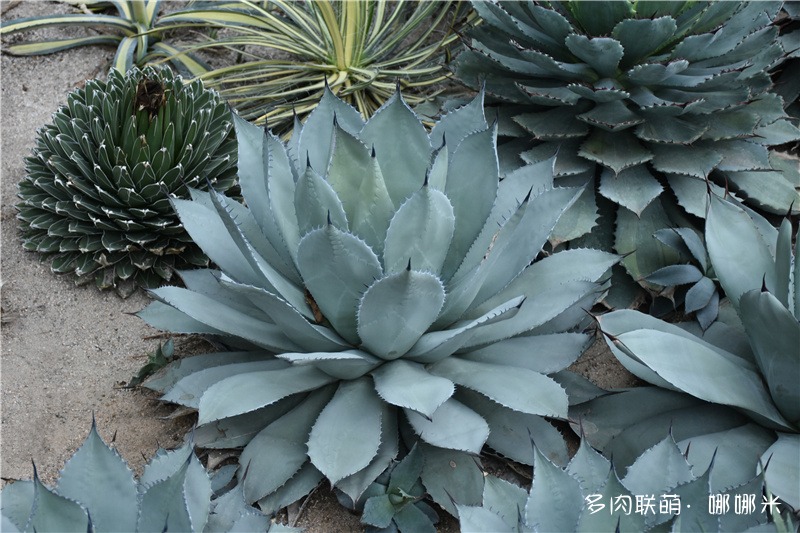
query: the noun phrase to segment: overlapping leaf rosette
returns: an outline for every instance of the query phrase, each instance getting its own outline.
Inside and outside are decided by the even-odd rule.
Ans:
[[[800,174],[795,163],[768,149],[800,138],[800,130],[784,111],[784,100],[773,91],[768,71],[788,58],[797,44],[778,37],[778,28],[771,24],[783,2],[653,2],[617,1],[509,2],[476,0],[472,3],[484,22],[471,32],[470,48],[456,59],[456,75],[476,88],[484,81],[487,93],[500,102],[501,133],[515,139],[506,149],[530,164],[552,158],[555,183],[563,185],[587,184],[587,191],[555,233],[556,241],[571,241],[591,230],[600,215],[595,237],[625,256],[624,264],[635,280],[679,259],[675,253],[651,237],[656,230],[672,227],[699,226],[707,210],[706,188],[710,185],[720,194],[725,187],[753,208],[772,214],[800,213]]]
[[[531,433],[550,457],[566,462],[564,439],[544,417],[563,419],[567,414],[567,393],[552,376],[573,362],[591,341],[591,336],[574,331],[603,290],[603,275],[618,259],[611,254],[585,248],[538,258],[552,228],[580,190],[541,187],[538,173],[517,172],[499,180],[495,126],[486,123],[482,96],[442,118],[429,133],[398,92],[368,122],[329,91],[304,124],[297,124],[288,144],[237,117],[240,182],[247,207],[215,193],[194,191],[192,201],[174,200],[183,225],[219,268],[182,272],[186,288],[166,287],[152,291],[157,300],[139,314],[154,327],[175,332],[211,334],[240,351],[202,355],[176,362],[147,384],[166,393],[163,399],[200,411],[195,443],[210,448],[243,447],[238,475],[248,501],[272,511],[305,495],[324,477],[355,501],[383,471],[417,444],[425,462],[420,479],[433,499],[455,514],[454,503],[479,504],[484,480],[476,458],[485,444],[516,461],[532,462]],[[408,514],[423,512],[410,504]]]

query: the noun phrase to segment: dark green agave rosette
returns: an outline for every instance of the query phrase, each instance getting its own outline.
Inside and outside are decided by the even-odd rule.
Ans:
[[[708,186],[720,194],[725,188],[752,208],[770,214],[800,213],[800,176],[796,162],[783,157],[769,148],[799,139],[800,131],[784,110],[784,100],[772,90],[769,70],[793,55],[800,43],[780,38],[778,28],[772,23],[783,2],[519,1],[476,1],[472,2],[484,22],[470,33],[469,50],[459,55],[454,66],[457,76],[477,89],[484,82],[487,93],[499,103],[501,134],[516,139],[503,149],[528,164],[550,161],[556,186],[586,186],[585,193],[554,231],[554,242],[572,241],[595,228],[591,237],[626,256],[623,263],[636,281],[679,259],[676,253],[651,237],[659,228],[694,227],[701,233],[708,206]]]
[[[208,265],[208,259],[191,240],[174,211],[170,199],[188,197],[189,188],[205,188],[209,182],[219,191],[229,191],[236,183],[236,142],[227,105],[198,81],[186,84],[169,70],[148,67],[143,70],[134,69],[125,75],[112,69],[106,81],[91,80],[68,96],[66,104],[53,114],[53,120],[39,131],[33,154],[26,159],[27,174],[19,184],[18,217],[25,249],[46,254],[52,261],[53,272],[74,272],[79,282],[94,279],[99,288],[116,288],[120,295],[129,295],[137,286],[154,287],[171,278],[173,269]]]

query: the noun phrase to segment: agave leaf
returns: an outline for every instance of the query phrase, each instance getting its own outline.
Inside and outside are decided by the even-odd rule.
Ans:
[[[584,494],[589,494],[599,488],[601,481],[611,467],[609,460],[604,457],[592,448],[586,439],[581,438],[578,450],[566,466],[565,471],[578,481]]]
[[[369,150],[358,140],[337,126],[334,138],[335,148],[328,174],[328,180],[341,201],[352,232],[360,236],[381,256],[388,226],[395,208],[387,189],[388,183],[374,152],[370,154]]]
[[[663,267],[657,270],[645,278],[648,282],[664,286],[673,286],[694,283],[698,282],[703,279],[703,275],[698,268],[693,265],[676,264]]]
[[[297,160],[301,171],[305,170],[306,160],[316,170],[321,173],[327,172],[332,152],[332,142],[334,130],[334,123],[352,135],[356,135],[364,127],[364,122],[358,111],[336,97],[326,84],[322,98],[317,106],[309,115],[304,124],[298,143],[298,155]]]
[[[645,166],[639,165],[614,174],[610,169],[604,169],[601,175],[601,180],[599,190],[600,194],[641,216],[642,212],[663,190],[661,184],[656,180]]]
[[[312,231],[304,236],[299,245],[297,256],[298,268],[308,289],[312,295],[324,317],[328,319],[339,334],[349,342],[358,345],[357,322],[356,315],[352,312],[357,306],[366,287],[372,285],[373,281],[382,277],[382,269],[378,258],[365,242],[355,236],[341,231],[329,224],[323,228]]]
[[[389,275],[373,283],[364,294],[358,308],[358,334],[363,344],[371,353],[388,360],[396,359],[404,355],[417,341],[437,317],[445,299],[445,290],[438,278],[430,273],[407,269],[398,273]]]
[[[290,362],[295,366],[310,365],[319,369],[325,373],[338,379],[351,380],[364,375],[381,364],[380,359],[360,350],[348,350],[337,352],[284,353],[277,356]]]
[[[424,503],[417,505],[406,505],[395,514],[394,521],[399,531],[411,531],[423,533],[436,533],[437,530],[429,513],[421,508]],[[435,512],[431,510],[434,514],[435,517]]]
[[[202,396],[209,387],[227,377],[256,371],[275,370],[289,367],[282,361],[271,358],[266,360],[235,363],[231,361],[226,364],[200,370],[182,378],[174,384],[161,400],[197,409]]]
[[[800,391],[797,386],[800,379],[800,323],[773,295],[767,292],[748,291],[740,297],[740,315],[754,352],[756,361],[769,390],[772,400],[785,418],[796,428],[800,428]]]
[[[487,254],[485,261],[480,267],[486,271],[486,277],[475,298],[473,305],[481,304],[487,299],[496,295],[522,273],[540,251],[561,214],[572,205],[577,198],[579,192],[570,188],[555,188],[540,193],[533,198],[523,203],[517,211],[496,235],[496,239]]]
[[[246,351],[239,352],[223,352],[200,354],[196,356],[177,359],[147,379],[144,386],[152,390],[163,393],[185,377],[199,371],[223,365],[267,359],[271,359],[275,356],[268,352]]]
[[[767,513],[763,512],[767,509],[759,509],[756,507],[752,513],[729,513],[723,514],[720,518],[720,531],[752,531],[751,528],[767,524]],[[746,501],[756,495],[764,493],[764,478],[763,473],[751,478],[748,482],[729,489],[725,491],[735,503],[737,498],[741,498]],[[713,495],[716,491],[713,481],[715,472],[712,472],[712,481],[709,486]]]
[[[398,272],[405,268],[409,260],[414,269],[438,274],[442,268],[455,230],[455,217],[453,207],[447,197],[441,191],[430,188],[427,183],[403,202],[392,218],[387,231],[384,250],[384,264],[386,272]]]
[[[581,192],[570,208],[560,216],[548,240],[554,248],[564,242],[575,240],[589,233],[598,224],[599,212],[595,196],[595,181],[591,177],[581,188]]]
[[[308,306],[304,300],[301,307],[293,305],[279,297],[261,288],[231,282],[223,281],[220,283],[235,292],[244,294],[282,329],[285,335],[298,344],[311,351],[333,351],[349,347],[345,341],[329,329],[309,322],[298,310]],[[309,309],[308,313],[313,315]]]
[[[517,337],[497,342],[475,350],[460,354],[459,357],[472,361],[499,364],[506,366],[527,368],[535,372],[543,374],[550,374],[563,370],[578,359],[593,341],[593,337],[589,335],[580,333],[557,333],[552,334],[525,336]]]
[[[173,205],[180,218],[182,223],[186,230],[198,246],[210,253],[210,258],[224,271],[235,280],[258,286],[260,279],[246,258],[245,251],[240,249],[230,235],[223,221],[213,208],[206,207],[199,202],[177,199],[173,199]],[[195,200],[205,193],[199,191],[194,196]]]
[[[456,509],[459,520],[459,527],[464,533],[492,531],[499,533],[513,533],[518,531],[517,522],[516,518],[502,516],[491,509],[485,504],[480,506],[457,505]],[[487,485],[490,479],[498,479],[491,476],[487,480]]]
[[[194,442],[197,447],[212,449],[222,449],[241,448],[247,445],[254,436],[268,424],[280,417],[297,405],[303,400],[302,395],[293,395],[260,409],[197,427],[194,432]]]
[[[189,467],[193,454],[184,461],[180,469],[165,480],[159,481],[147,488],[141,497],[139,521],[136,530],[145,531],[158,531],[168,530],[191,531],[193,526],[185,495],[184,488]]]
[[[108,447],[98,434],[93,419],[92,428],[84,442],[68,461],[61,473],[57,486],[58,495],[81,503],[89,512],[93,525],[102,530],[124,529],[129,530],[135,529],[138,514],[137,501],[137,491],[133,474],[117,452]]]
[[[672,437],[668,435],[659,443],[643,452],[629,468],[622,482],[633,494],[666,494],[680,484],[687,483],[695,478],[689,465]],[[652,475],[656,471],[660,472],[658,476]]]
[[[618,173],[628,168],[650,161],[655,156],[648,149],[644,148],[633,134],[625,132],[619,132],[611,133],[596,127],[580,146],[579,155],[589,160],[605,166]]]
[[[769,420],[776,427],[787,428],[789,424],[776,408],[758,374],[722,356],[718,352],[690,339],[661,331],[643,329],[624,333],[617,336],[618,341],[634,354],[640,360],[660,376],[679,389],[707,401],[738,407],[758,414]]]
[[[89,530],[91,521],[85,509],[76,502],[72,500],[59,495],[49,489],[39,480],[35,465],[33,482],[34,490],[33,503],[29,520],[25,525],[36,531],[60,533],[73,532],[83,533]]]
[[[244,499],[249,503],[255,502],[274,492],[296,474],[308,459],[308,448],[306,444],[310,430],[325,405],[331,398],[334,391],[329,387],[309,394],[303,402],[280,418],[268,425],[254,437],[243,450],[239,462],[241,466],[238,475],[244,491]]]
[[[479,415],[456,400],[450,398],[440,405],[431,418],[427,418],[413,410],[408,409],[404,410],[408,420],[414,430],[422,440],[434,446],[450,450],[458,450],[478,454],[489,435],[489,428],[487,424]]]
[[[365,503],[361,519],[362,523],[382,529],[387,528],[391,523],[396,511],[394,506],[390,499],[390,494],[381,494],[367,499]]]
[[[783,172],[771,171],[727,171],[725,175],[734,189],[742,192],[747,198],[749,203],[767,212],[777,214],[785,214],[791,206],[800,204],[800,195],[793,184],[785,178]]]
[[[671,40],[677,30],[677,25],[673,17],[666,16],[650,19],[648,15],[642,15],[640,5],[637,5],[637,14],[641,19],[626,19],[619,22],[614,28],[611,35],[620,42],[624,50],[624,65],[636,65],[641,59],[647,58],[657,52]]]
[[[708,215],[706,223],[706,240],[708,252],[718,278],[727,296],[738,309],[741,296],[747,291],[760,289],[764,281],[768,289],[775,286],[775,270],[774,261],[765,241],[754,222],[742,208],[715,195],[711,195]],[[739,252],[742,242],[747,242],[750,250],[746,255]]]
[[[792,313],[791,306],[793,294],[790,286],[791,280],[791,271],[793,259],[792,250],[792,224],[787,216],[782,222],[779,229],[776,245],[775,261],[776,283],[774,296],[782,305]]]
[[[774,493],[794,508],[800,507],[800,469],[798,466],[797,457],[800,452],[800,435],[796,434],[779,433],[777,441],[767,450],[762,454],[760,463],[766,465],[765,476],[765,482],[770,492]]]
[[[579,482],[568,473],[551,462],[539,452],[538,448],[534,444],[534,467],[533,480],[525,509],[525,519],[527,524],[539,530],[546,531],[575,531],[581,511],[581,506],[575,504],[582,501],[582,492]]]
[[[294,168],[284,145],[274,135],[267,135],[263,165],[268,165],[268,173],[266,185],[269,204],[275,223],[290,255],[296,260],[296,252],[300,237],[297,214],[294,201],[297,176],[294,173]],[[280,246],[276,242],[274,246]]]
[[[327,221],[340,230],[347,231],[349,227],[345,210],[339,197],[333,187],[310,166],[297,180],[294,199],[299,231],[301,238],[313,230],[325,226]]]
[[[488,125],[484,113],[484,94],[481,90],[469,103],[446,114],[435,124],[430,134],[431,145],[435,148],[442,146],[446,140],[447,150],[451,156],[467,135],[486,129]]]
[[[0,510],[0,518],[2,518],[0,525],[5,532],[7,527],[9,531],[24,531],[34,510],[35,487],[33,481],[29,480],[19,480],[4,486],[2,490],[2,498]]]
[[[493,203],[497,195],[499,170],[496,147],[496,126],[467,135],[450,156],[445,191],[451,203],[457,222],[442,271],[443,279],[449,279],[457,269],[470,246],[479,234],[492,209]]]
[[[430,446],[423,446],[425,464],[421,477],[422,482],[427,492],[436,503],[455,516],[457,512],[456,505],[464,505],[471,506],[480,505],[484,486],[484,476],[478,459],[470,454],[459,451],[447,449],[441,449]]]
[[[278,370],[262,371],[232,376],[211,386],[200,400],[198,424],[204,424],[225,418],[249,412],[274,403],[283,398],[293,394],[317,389],[335,380],[334,378],[312,367],[299,366]]]
[[[382,407],[381,436],[381,442],[376,455],[368,466],[358,472],[339,481],[335,486],[349,496],[353,502],[357,502],[362,496],[370,485],[384,472],[395,459],[399,453],[397,410],[389,408],[385,403]]]
[[[703,179],[719,164],[723,157],[712,148],[695,145],[688,146],[665,144],[650,144],[654,156],[652,162],[653,166],[659,171],[671,174],[681,174]]]
[[[431,373],[447,378],[457,384],[479,392],[504,406],[519,412],[536,415],[567,418],[567,397],[565,391],[551,378],[524,368],[476,362],[454,357],[449,357],[433,365],[430,369]]]
[[[430,418],[441,404],[452,396],[455,389],[454,384],[448,379],[433,375],[427,371],[420,364],[401,360],[395,360],[380,366],[371,374],[375,382],[375,390],[381,398],[390,404],[414,410]]]
[[[685,309],[687,313],[695,312],[701,310],[710,304],[712,305],[712,299],[716,294],[716,286],[710,278],[703,277],[688,290],[685,297]],[[704,324],[703,327],[706,328],[711,324]]]
[[[234,488],[223,494],[212,502],[212,509],[205,531],[266,531],[270,529],[270,520],[268,516],[260,513],[246,503],[244,498],[242,484],[237,484]]]
[[[376,455],[379,449],[381,434],[381,402],[368,378],[364,377],[355,380],[341,383],[334,396],[321,412],[311,431],[308,442],[308,455],[313,464],[334,484],[338,481],[365,468]]]
[[[427,132],[417,116],[404,101],[398,90],[367,122],[360,134],[362,141],[375,150],[391,199],[395,206],[401,205],[412,193],[418,189],[421,178],[425,176],[431,147]],[[400,138],[404,141],[398,144],[393,139]]]
[[[676,515],[672,526],[681,531],[689,530],[700,531],[718,531],[720,524],[720,515],[712,513],[708,505],[694,505],[681,503],[681,512]],[[674,489],[673,493],[677,495],[682,502],[694,502],[709,501],[710,493],[710,476],[714,466],[713,463],[702,475],[693,480],[679,486]]]
[[[775,434],[755,423],[749,422],[743,425],[721,431],[695,435],[679,442],[678,446],[695,472],[704,471],[710,467],[713,460],[714,468],[710,476],[710,487],[713,492],[720,492],[750,480],[757,468],[758,459],[775,440]]]
[[[263,318],[259,318],[253,313],[247,313],[226,305],[219,301],[199,293],[177,287],[163,287],[152,292],[155,297],[189,316],[193,319],[208,325],[228,335],[234,335],[248,340],[262,347],[276,351],[297,351],[298,347],[288,339],[278,327]]]
[[[278,490],[258,502],[258,507],[266,514],[272,514],[305,496],[318,485],[324,476],[308,461],[300,470],[297,474]]]
[[[586,495],[576,531],[583,532],[608,531],[627,531],[636,532],[645,530],[645,515],[632,512],[626,514],[624,507],[626,501],[629,506],[633,507],[634,496],[620,481],[614,469],[610,468],[607,474],[605,484],[594,494]],[[605,508],[592,512],[592,501],[606,506]],[[612,511],[616,508],[616,512]]]
[[[577,34],[571,34],[566,37],[564,42],[566,46],[577,58],[582,60],[591,66],[597,73],[599,78],[612,78],[616,75],[618,66],[623,56],[625,51],[620,42],[614,39],[601,37],[591,38]]]
[[[653,201],[638,215],[624,208],[617,211],[617,226],[615,234],[615,247],[618,253],[626,256],[621,262],[633,278],[637,280],[646,276],[665,266],[677,263],[679,259],[678,254],[663,245],[652,237],[657,230],[673,226],[668,216],[661,201]]]
[[[542,417],[523,413],[504,407],[480,394],[469,390],[459,390],[457,399],[476,412],[487,421],[491,430],[486,444],[504,456],[523,464],[533,464],[533,450],[531,446],[531,437],[535,441],[542,454],[555,464],[565,464],[568,459],[566,443],[560,432]]]

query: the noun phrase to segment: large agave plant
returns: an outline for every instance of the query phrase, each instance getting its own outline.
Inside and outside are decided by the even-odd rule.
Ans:
[[[171,277],[173,269],[207,265],[207,259],[186,234],[170,203],[170,197],[187,197],[189,187],[205,188],[209,182],[221,192],[229,189],[236,183],[236,142],[226,104],[214,93],[204,88],[200,81],[187,84],[167,70],[148,67],[143,70],[134,69],[125,74],[112,69],[106,81],[91,80],[68,96],[67,104],[54,113],[52,122],[40,129],[33,154],[26,159],[27,174],[19,184],[18,214],[25,249],[49,255],[54,272],[74,272],[79,279],[90,280],[92,275],[100,288],[116,287],[124,296],[137,286],[154,287]]]
[[[773,214],[800,213],[800,176],[796,165],[769,152],[768,147],[800,138],[800,131],[785,114],[781,97],[772,93],[768,70],[787,56],[775,26],[770,25],[782,2],[638,2],[625,0],[602,2],[557,2],[476,0],[472,3],[484,22],[472,32],[471,49],[457,57],[455,73],[475,88],[484,82],[487,93],[501,101],[501,133],[518,139],[506,149],[529,163],[555,158],[553,171],[557,184],[591,184],[569,216],[574,220],[555,235],[556,241],[572,240],[589,231],[599,215],[606,217],[601,226],[616,227],[616,234],[597,230],[605,245],[627,255],[623,264],[637,280],[674,261],[675,255],[651,237],[658,228],[692,225],[691,215],[704,219],[706,210],[706,181],[729,188],[750,205]],[[616,212],[606,205],[623,207]]]
[[[241,185],[247,208],[214,192],[193,191],[193,201],[174,200],[183,224],[220,269],[182,272],[186,288],[164,287],[152,292],[157,301],[138,314],[151,325],[168,331],[211,334],[243,351],[198,356],[172,364],[148,386],[165,392],[164,400],[199,409],[198,446],[243,447],[239,476],[247,500],[271,511],[300,498],[325,478],[355,501],[394,460],[417,444],[424,459],[421,479],[428,494],[454,514],[452,498],[461,503],[479,503],[483,479],[475,458],[485,443],[512,459],[531,463],[529,432],[538,435],[550,457],[565,463],[567,449],[557,430],[541,417],[563,418],[567,413],[567,393],[550,375],[576,360],[592,337],[572,330],[603,291],[598,281],[617,259],[611,254],[588,249],[567,251],[536,260],[554,224],[580,191],[538,187],[538,174],[518,172],[499,181],[494,126],[486,124],[481,97],[442,118],[429,133],[397,92],[366,124],[358,112],[328,92],[303,125],[297,124],[289,145],[236,117]]]
[[[532,487],[529,492],[507,481],[489,476],[485,485],[482,506],[458,506],[460,524],[462,532],[503,531],[529,532],[538,531],[572,531],[596,533],[622,531],[693,531],[720,532],[741,531],[788,532],[796,529],[792,516],[773,508],[770,514],[762,504],[765,500],[763,472],[746,482],[717,492],[712,490],[709,480],[714,463],[700,473],[686,459],[669,434],[637,457],[622,477],[618,476],[610,461],[598,453],[582,440],[577,452],[566,467],[557,466],[537,451],[534,463]],[[715,508],[714,501],[728,502],[727,511],[724,502]]]
[[[239,489],[224,491],[225,482],[211,478],[193,452],[191,442],[172,451],[159,450],[137,481],[125,461],[101,439],[94,424],[83,443],[67,462],[55,487],[47,487],[38,478],[35,465],[33,480],[15,481],[1,490],[0,525],[4,532],[51,531],[101,532],[168,531],[184,532],[257,531],[297,531],[279,525],[272,528],[269,517],[246,505]]]
[[[208,38],[191,50],[220,50],[235,49],[244,61],[212,70],[200,69],[194,72],[210,87],[217,89],[244,117],[258,124],[268,123],[273,132],[284,133],[291,128],[294,113],[303,118],[318,104],[327,84],[341,98],[369,118],[391,96],[398,81],[406,91],[406,97],[411,105],[428,100],[442,91],[442,83],[451,75],[444,65],[459,44],[458,32],[464,30],[475,17],[466,2],[449,0],[433,2],[370,0],[287,2],[282,0],[271,2],[227,1],[197,2],[178,12],[167,15],[162,21],[181,27],[192,24],[226,30],[215,38]]]
[[[777,231],[761,217],[730,200],[711,195],[705,234],[709,257],[727,298],[720,307],[720,319],[703,332],[693,324],[669,324],[634,311],[617,311],[599,317],[598,322],[614,355],[629,371],[655,386],[604,396],[575,408],[571,415],[582,420],[585,434],[592,444],[614,458],[616,467],[624,469],[643,446],[648,446],[669,427],[694,465],[704,466],[716,455],[712,484],[719,489],[745,481],[766,464],[766,481],[771,491],[796,511],[800,508],[800,321],[800,263],[792,252],[792,228],[787,219]]]

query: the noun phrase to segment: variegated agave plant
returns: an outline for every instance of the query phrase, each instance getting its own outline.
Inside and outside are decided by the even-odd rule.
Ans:
[[[788,219],[776,230],[764,218],[729,198],[711,196],[705,236],[710,263],[727,298],[719,306],[719,319],[703,331],[694,323],[670,324],[631,310],[616,311],[597,318],[611,351],[629,371],[653,385],[602,396],[571,408],[571,418],[583,421],[583,431],[591,444],[613,458],[618,470],[627,467],[642,449],[654,443],[669,428],[693,465],[703,467],[714,459],[715,467],[710,479],[716,489],[745,482],[765,464],[765,479],[771,491],[795,511],[800,510],[800,298],[800,263],[797,259],[797,238]]]
[[[611,254],[587,249],[567,251],[536,261],[554,224],[580,191],[535,186],[541,176],[520,172],[499,181],[494,127],[485,121],[481,97],[442,118],[429,133],[397,92],[366,124],[358,112],[328,92],[303,125],[297,124],[287,148],[274,136],[236,117],[240,181],[247,208],[214,192],[193,192],[193,201],[174,200],[184,226],[220,269],[182,272],[186,288],[166,287],[152,291],[157,300],[138,315],[163,331],[212,334],[239,351],[198,356],[171,364],[147,386],[167,393],[162,399],[199,410],[196,443],[209,447],[243,447],[239,475],[247,500],[271,511],[300,498],[325,478],[355,501],[394,460],[418,443],[425,464],[420,477],[428,494],[454,514],[452,498],[461,503],[479,503],[484,479],[475,461],[484,444],[521,462],[532,462],[529,432],[550,443],[548,455],[566,458],[566,447],[557,430],[541,417],[563,418],[567,411],[567,393],[550,375],[573,362],[591,341],[591,336],[571,331],[602,292],[601,278],[617,258]]]
[[[188,197],[188,187],[206,188],[208,182],[222,192],[236,185],[236,143],[226,104],[198,81],[186,84],[167,69],[148,67],[142,70],[134,69],[125,74],[112,69],[106,81],[91,80],[68,96],[66,104],[54,113],[52,122],[40,129],[33,154],[26,159],[27,175],[20,181],[17,206],[24,248],[46,254],[52,261],[53,272],[73,272],[81,281],[94,280],[99,288],[116,288],[121,295],[129,295],[137,286],[154,287],[171,278],[173,268],[208,265],[208,260],[187,235],[170,204],[170,197]]]
[[[677,259],[651,236],[659,228],[692,225],[691,215],[705,219],[707,179],[717,188],[727,186],[751,206],[773,214],[800,213],[800,176],[796,165],[769,152],[768,147],[800,139],[800,131],[785,114],[781,97],[769,91],[771,83],[767,70],[783,61],[787,53],[772,21],[783,2],[651,2],[626,0],[603,2],[568,1],[559,2],[476,0],[472,3],[484,22],[472,32],[471,48],[456,59],[455,73],[474,88],[485,82],[487,93],[501,101],[501,133],[518,139],[506,149],[528,163],[554,158],[553,169],[556,184],[587,184],[588,190],[568,216],[573,220],[554,236],[557,241],[573,240],[591,230],[599,213],[607,218],[596,231],[599,237],[626,257],[623,264],[637,281]],[[615,226],[616,234],[603,230]]]
[[[623,476],[619,476],[608,459],[598,453],[583,439],[577,452],[566,467],[556,465],[537,450],[533,470],[533,481],[530,491],[493,476],[486,477],[482,506],[458,506],[461,532],[509,531],[522,532],[547,531],[569,531],[595,533],[621,531],[677,531],[696,530],[709,532],[754,531],[785,533],[797,530],[791,513],[773,507],[770,514],[762,504],[764,487],[763,471],[739,485],[718,488],[710,483],[712,471],[719,468],[712,464],[703,471],[690,464],[672,437],[668,435],[638,456]],[[715,499],[729,502],[728,512],[713,508]],[[752,501],[752,507],[736,506],[737,501]]]

